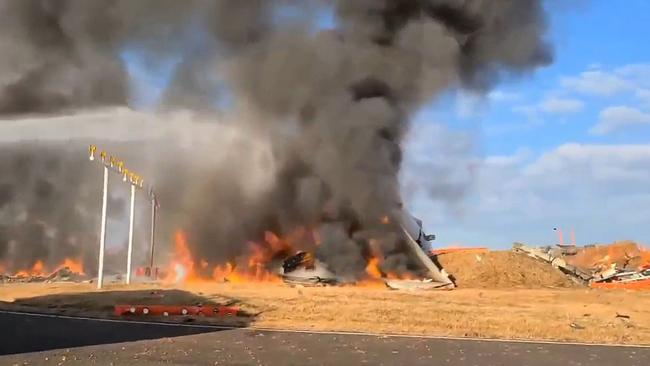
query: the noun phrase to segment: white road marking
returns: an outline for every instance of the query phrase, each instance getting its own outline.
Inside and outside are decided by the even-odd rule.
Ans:
[[[541,345],[562,345],[577,346],[600,347],[648,348],[650,348],[650,345],[617,344],[571,342],[548,341],[540,340],[507,339],[443,336],[382,333],[362,332],[300,330],[292,329],[280,329],[257,327],[242,327],[200,324],[185,324],[149,321],[128,320],[97,318],[63,315],[0,310],[0,314],[5,314],[25,316],[90,321],[110,323],[133,324],[176,327],[196,328],[203,329],[234,330],[245,330],[265,332],[328,335],[355,336],[363,336],[383,338],[411,338],[420,339],[443,340],[483,342],[504,343],[536,344]]]

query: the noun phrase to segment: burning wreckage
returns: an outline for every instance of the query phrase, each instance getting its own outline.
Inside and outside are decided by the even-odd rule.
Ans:
[[[633,242],[619,242],[605,246],[590,245],[583,247],[578,247],[574,245],[562,245],[539,247],[531,247],[521,243],[515,243],[512,251],[524,254],[547,263],[560,270],[576,282],[593,288],[614,289],[650,289],[650,251]]]
[[[439,264],[429,254],[432,248],[431,241],[435,239],[435,235],[427,234],[423,231],[422,221],[401,210],[399,221],[399,226],[402,232],[405,246],[411,255],[428,273],[426,279],[402,278],[396,275],[383,273],[378,267],[379,257],[373,257],[369,261],[366,271],[372,278],[384,281],[387,287],[394,289],[450,289],[456,287],[451,278]],[[328,270],[326,264],[316,259],[314,253],[300,251],[284,261],[280,272],[283,279],[287,284],[312,285],[330,285],[348,282]],[[386,217],[381,220],[387,223],[391,220]]]
[[[90,277],[85,274],[83,270],[83,266],[80,261],[75,261],[71,259],[65,259],[63,263],[50,272],[46,269],[43,261],[39,260],[28,270],[20,270],[11,274],[7,273],[3,266],[0,265],[0,284],[5,283],[36,283],[40,282],[44,283],[61,282],[78,282],[89,281]]]
[[[452,277],[447,274],[431,253],[431,242],[436,236],[424,233],[421,221],[404,212],[400,212],[391,219],[387,216],[381,219],[381,223],[394,229],[401,238],[399,249],[409,260],[408,265],[398,272],[383,271],[382,264],[386,258],[373,240],[369,241],[365,270],[361,275],[353,276],[334,272],[330,268],[326,260],[319,258],[318,253],[320,242],[318,231],[299,228],[282,238],[269,231],[266,232],[262,243],[248,242],[248,251],[237,259],[233,259],[224,264],[213,267],[205,260],[196,261],[191,249],[185,232],[179,230],[175,236],[175,243],[171,261],[161,272],[161,280],[165,283],[172,284],[197,281],[209,281],[239,283],[244,282],[283,282],[289,285],[312,286],[343,285],[383,285],[393,289],[451,289],[455,287]],[[309,240],[315,245],[302,247],[296,243]]]
[[[408,263],[399,270],[382,268],[386,257],[374,238],[368,241],[365,270],[356,277],[330,271],[327,261],[319,258],[318,251],[321,242],[318,232],[300,227],[282,238],[267,230],[263,242],[249,242],[246,251],[237,258],[212,267],[191,249],[190,242],[185,231],[177,231],[174,237],[174,244],[168,264],[155,271],[158,281],[168,285],[200,281],[231,282],[276,282],[304,286],[349,285],[381,285],[393,289],[423,290],[428,289],[451,289],[455,287],[455,283],[438,262],[431,243],[436,236],[426,234],[421,221],[400,209],[395,215],[382,217],[379,223],[388,228],[383,234],[394,232],[399,239],[398,251],[408,259]],[[94,276],[84,271],[84,261],[66,258],[56,266],[39,258],[28,268],[17,268],[6,263],[0,263],[0,283],[94,282]],[[145,279],[144,268],[138,268],[135,275]],[[122,276],[115,273],[113,282],[122,282]],[[300,241],[312,243],[305,246],[296,245]]]

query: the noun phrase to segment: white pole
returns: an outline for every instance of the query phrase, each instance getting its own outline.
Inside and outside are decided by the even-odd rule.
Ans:
[[[136,187],[132,183],[131,188],[130,215],[129,234],[128,245],[127,264],[126,285],[130,284],[131,280],[132,255],[133,245],[134,216],[135,202],[135,193]]]
[[[107,214],[107,207],[108,185],[108,167],[105,166],[104,169],[103,189],[102,212],[101,223],[100,238],[99,261],[98,268],[98,272],[97,289],[102,289],[103,279],[104,255],[105,247],[106,232]]]
[[[151,211],[151,224],[150,247],[150,274],[151,278],[156,279],[156,274],[154,270],[154,262],[155,240],[155,231],[156,213],[156,209],[157,203],[155,195],[150,198],[152,199],[151,204],[152,204]]]

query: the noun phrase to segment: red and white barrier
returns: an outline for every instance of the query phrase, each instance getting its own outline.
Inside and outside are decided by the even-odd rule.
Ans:
[[[219,306],[187,306],[165,305],[115,305],[114,310],[116,316],[134,315],[149,316],[227,316],[237,316],[239,313],[239,309],[235,307]]]

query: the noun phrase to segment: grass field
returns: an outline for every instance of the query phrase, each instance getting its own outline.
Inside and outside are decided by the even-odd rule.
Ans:
[[[254,316],[240,324],[267,328],[313,330],[359,331],[386,333],[462,336],[494,338],[573,341],[607,343],[650,344],[650,292],[605,291],[580,288],[558,289],[525,289],[521,288],[499,289],[459,289],[451,291],[411,292],[391,291],[381,287],[350,287],[294,288],[279,284],[234,284],[204,283],[191,285],[178,289],[138,285],[129,287],[114,286],[100,292],[94,290],[90,284],[30,284],[0,285],[0,299],[4,308],[98,316],[112,316],[111,307],[117,303],[151,303],[184,304],[200,302],[233,303]],[[195,321],[210,321],[204,317]]]

